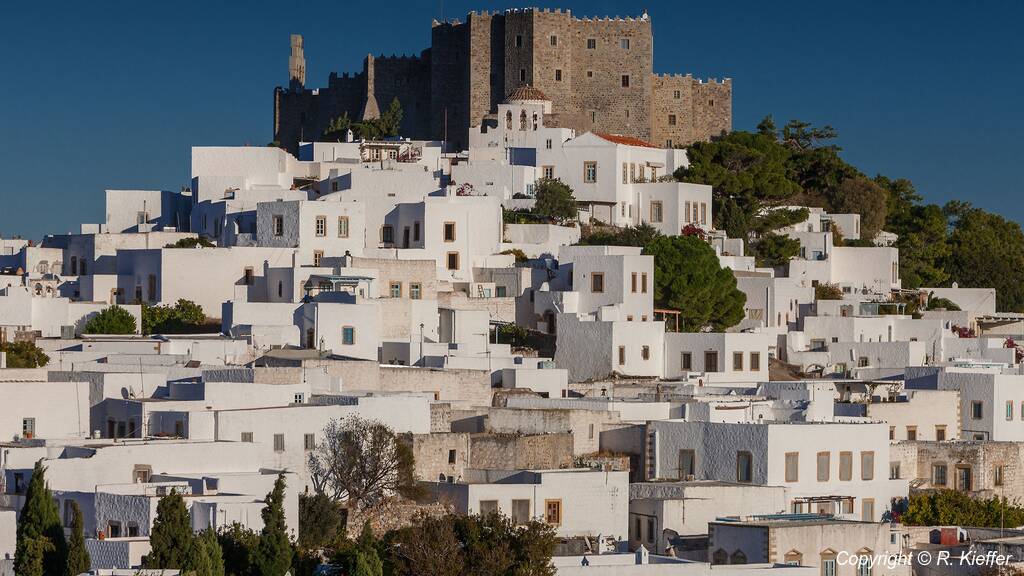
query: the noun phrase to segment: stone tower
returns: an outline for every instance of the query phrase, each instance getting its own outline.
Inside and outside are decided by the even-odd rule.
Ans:
[[[346,113],[352,119],[374,118],[396,98],[404,109],[400,134],[416,139],[444,139],[453,149],[465,149],[471,133],[515,90],[527,84],[540,90],[552,101],[552,111],[544,125],[573,128],[578,134],[589,130],[635,137],[666,147],[684,146],[732,130],[732,80],[700,80],[688,75],[655,74],[651,16],[646,11],[635,17],[577,17],[567,10],[526,8],[492,12],[470,12],[464,20],[432,21],[431,45],[418,56],[367,56],[361,73],[331,74],[327,87],[313,90],[305,88],[305,66],[301,35],[292,35],[289,86],[275,88],[274,139],[293,153],[304,138],[317,138],[332,119]]]
[[[290,38],[291,46],[289,60],[289,71],[290,85],[300,89],[305,86],[306,74],[306,66],[303,47],[303,38],[301,34],[292,34]]]

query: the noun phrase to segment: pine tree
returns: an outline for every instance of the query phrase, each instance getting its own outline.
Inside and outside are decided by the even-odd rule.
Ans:
[[[73,515],[71,539],[68,546],[67,567],[66,576],[76,576],[89,570],[91,565],[91,558],[85,546],[83,523],[83,519],[80,507],[77,502],[72,501],[72,515]]]
[[[283,576],[290,570],[293,553],[293,549],[287,531],[283,506],[285,483],[284,474],[279,474],[273,489],[267,496],[265,501],[266,505],[262,512],[264,526],[253,558],[252,565],[256,573],[262,576]]]
[[[45,468],[40,460],[35,465],[25,497],[25,501],[18,524],[16,539],[16,550],[14,566],[16,574],[42,574],[46,576],[64,576],[67,562],[67,546],[56,502],[45,481]]]
[[[193,543],[193,535],[189,513],[181,495],[172,490],[170,494],[162,498],[157,507],[157,515],[150,534],[151,552],[143,558],[143,568],[180,569],[185,566]]]

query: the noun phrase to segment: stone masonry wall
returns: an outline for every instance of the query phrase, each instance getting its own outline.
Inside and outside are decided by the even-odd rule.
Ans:
[[[519,436],[511,434],[473,434],[470,443],[470,467],[477,469],[552,469],[565,468],[571,466],[573,455],[573,436],[568,433]]]
[[[706,82],[696,79],[689,75],[656,75],[652,77],[651,94],[651,142],[659,146],[681,146],[688,145],[696,141],[706,140],[732,130],[731,94],[732,84],[729,79],[720,82],[713,80]],[[671,116],[675,116],[673,125]]]
[[[468,132],[520,85],[530,84],[542,90],[552,102],[551,122],[583,132],[591,130],[635,136],[662,145],[671,138],[673,145],[684,145],[731,130],[731,80],[703,82],[687,77],[654,75],[653,37],[650,17],[577,18],[567,10],[526,8],[493,13],[473,11],[465,19],[432,23],[431,46],[418,57],[369,57],[361,74],[331,76],[328,87],[319,90],[278,88],[275,92],[275,139],[294,152],[299,139],[316,139],[330,120],[345,111],[357,121],[370,94],[382,111],[396,95],[404,106],[403,137],[440,139],[445,137],[460,150],[468,144]],[[668,110],[676,110],[676,124],[668,125]]]

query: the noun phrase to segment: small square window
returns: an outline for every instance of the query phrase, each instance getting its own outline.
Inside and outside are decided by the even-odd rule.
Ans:
[[[273,448],[275,452],[285,452],[285,445],[284,434],[273,434]]]
[[[485,516],[494,513],[498,512],[498,502],[495,500],[480,500],[479,503],[479,513]]]
[[[402,294],[402,286],[401,282],[391,282],[389,286],[389,294],[391,298],[401,298]]]
[[[623,49],[630,49],[630,39],[628,38],[623,38],[621,39],[620,40],[620,47]]]
[[[305,433],[304,436],[304,450],[309,451],[316,449],[315,434],[311,433]]]
[[[681,94],[680,90],[675,90],[673,93],[673,98],[675,99],[679,99],[681,98]]]
[[[317,250],[313,252],[313,266],[320,267],[324,255],[323,251]]]
[[[545,522],[552,525],[560,525],[562,522],[562,502],[559,498],[558,500],[545,500]]]
[[[630,76],[628,75],[622,75],[621,78],[621,86],[624,88],[628,88],[630,85]]]
[[[593,78],[594,74],[593,70],[587,70],[586,75],[589,78]]]
[[[443,228],[443,238],[444,242],[454,242],[456,239],[456,222],[445,222]]]
[[[355,335],[355,328],[350,326],[345,326],[342,330],[342,345],[354,345]]]
[[[597,162],[592,161],[584,162],[584,183],[596,183],[597,179]]]
[[[249,443],[253,443],[253,432],[241,432],[240,437],[241,442]]]
[[[597,40],[594,38],[588,38],[587,41],[587,49],[596,49],[597,45]]]
[[[596,293],[604,293],[604,273],[596,272],[591,274],[591,292]]]
[[[562,70],[560,69],[556,69],[555,72],[555,81],[562,81]]]
[[[410,299],[418,300],[422,298],[422,287],[420,283],[410,283],[409,288],[409,295]]]
[[[668,115],[668,124],[671,126],[675,126],[677,123],[677,118],[675,114],[672,114]]]
[[[550,150],[551,148],[552,150],[552,140],[550,139],[546,139],[545,144],[545,148]]]
[[[449,252],[447,255],[446,262],[448,270],[457,270],[460,268],[459,263],[460,265],[459,259],[460,260],[458,252]]]
[[[549,39],[550,45],[553,46],[557,46],[558,44],[558,39],[556,35],[551,35]]]

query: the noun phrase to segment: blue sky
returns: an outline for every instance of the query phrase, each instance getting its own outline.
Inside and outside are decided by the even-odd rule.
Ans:
[[[43,234],[77,231],[79,222],[102,222],[104,188],[156,188],[176,190],[188,183],[190,145],[263,145],[272,138],[272,88],[287,81],[288,34],[305,35],[308,86],[324,85],[330,71],[358,71],[366,53],[417,54],[429,44],[431,18],[463,17],[467,11],[533,5],[569,8],[578,16],[637,15],[645,7],[653,18],[656,71],[734,78],[734,128],[751,130],[764,115],[772,113],[780,124],[791,117],[836,127],[846,158],[866,172],[911,178],[930,202],[961,198],[1020,221],[1024,219],[1024,148],[1017,142],[1024,129],[1021,25],[1024,3],[1012,0],[969,3],[932,0],[836,2],[688,1],[527,3],[479,1],[360,3],[311,1],[179,2],[15,2],[4,7],[0,32],[0,234],[40,238]]]

